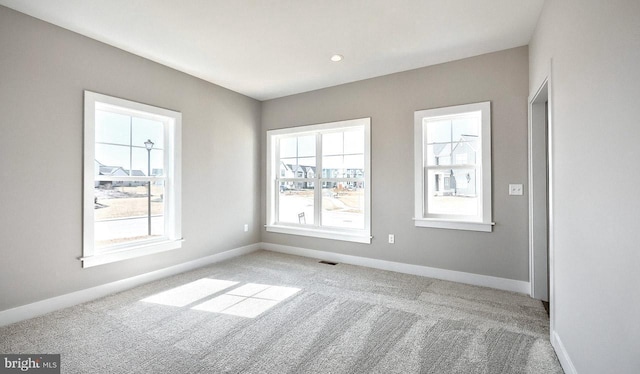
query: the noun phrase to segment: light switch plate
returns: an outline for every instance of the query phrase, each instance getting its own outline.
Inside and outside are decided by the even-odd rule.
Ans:
[[[523,195],[523,185],[521,184],[509,184],[509,195]]]

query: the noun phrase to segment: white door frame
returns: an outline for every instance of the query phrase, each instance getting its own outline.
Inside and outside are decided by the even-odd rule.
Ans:
[[[537,299],[549,300],[551,329],[553,332],[554,320],[554,285],[555,273],[554,269],[553,190],[553,104],[552,77],[552,65],[550,61],[548,73],[537,87],[535,93],[530,96],[528,106],[529,118],[528,129],[529,163],[529,265],[530,296]],[[547,103],[548,117],[545,121],[545,104]],[[542,165],[544,158],[539,157],[546,153],[546,165]],[[548,262],[548,277],[549,281],[547,294],[547,260]],[[546,125],[546,138],[544,135]],[[543,197],[548,195],[548,200]],[[541,173],[545,173],[541,179]]]

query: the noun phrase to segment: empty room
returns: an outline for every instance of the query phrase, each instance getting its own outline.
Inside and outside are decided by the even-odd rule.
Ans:
[[[206,0],[0,0],[0,373],[640,373],[640,240],[637,160],[640,156],[640,2],[633,0],[452,0],[232,1]]]

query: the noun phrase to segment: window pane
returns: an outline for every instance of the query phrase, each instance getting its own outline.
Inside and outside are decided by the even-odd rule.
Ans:
[[[108,175],[121,176],[128,174],[124,171],[130,169],[130,147],[124,146],[101,144],[95,144],[95,155],[96,167],[99,167],[99,171],[100,175]]]
[[[323,157],[322,162],[322,178],[340,178],[344,176],[344,156],[329,156],[327,157]]]
[[[344,152],[344,144],[343,140],[344,135],[343,132],[337,132],[333,133],[322,134],[322,155],[342,155]]]
[[[425,164],[431,166],[442,165],[451,165],[451,143],[439,143],[437,144],[431,144],[427,145],[426,154],[427,159]]]
[[[470,112],[472,113],[467,113],[459,117],[452,120],[452,128],[453,140],[455,141],[463,137],[469,137],[469,136],[477,138],[480,134],[481,112]]]
[[[309,157],[315,157],[316,153],[316,141],[315,135],[304,135],[306,136],[280,138],[280,152],[279,157],[281,158]]]
[[[441,143],[450,143],[452,140],[452,135],[451,120],[433,120],[425,119],[424,123],[427,127],[427,132],[426,130],[428,144]]]
[[[151,182],[151,212],[148,208],[149,200],[149,183],[137,181],[117,182],[104,182],[97,182],[94,189],[95,229],[94,233],[96,248],[103,249],[110,246],[157,237],[164,236],[164,182]],[[149,236],[149,212],[151,217],[151,236]]]
[[[425,164],[430,166],[441,165],[449,165],[476,164],[477,155],[480,150],[479,134],[481,122],[480,112],[463,113],[459,117],[448,120],[425,120],[426,130],[426,157]]]
[[[452,163],[455,165],[476,165],[478,160],[478,155],[480,151],[480,147],[479,138],[474,136],[468,135],[463,135],[454,145],[454,149],[451,155],[452,159]]]
[[[315,157],[316,153],[316,139],[315,135],[309,135],[305,136],[297,137],[298,141],[298,147],[297,156],[300,157],[311,157],[309,156]]]
[[[280,139],[280,168],[279,177],[284,178],[314,178],[316,173],[315,142],[315,135],[306,135],[308,136],[292,137]]]
[[[280,160],[280,172],[279,177],[282,178],[294,178],[295,176],[295,172],[297,163],[297,159],[295,158],[285,158]]]
[[[314,182],[279,182],[279,206],[278,212],[279,222],[287,223],[306,224],[314,224]]]
[[[297,138],[293,137],[288,137],[286,138],[281,138],[279,142],[280,144],[280,153],[279,158],[295,158],[297,155]]]
[[[327,226],[345,228],[364,229],[364,182],[324,182],[322,190],[322,225]]]
[[[364,168],[364,155],[346,155],[344,158],[344,167],[348,175],[349,174],[355,174],[350,177],[355,176],[356,172],[362,175]]]
[[[281,158],[280,163],[280,165],[277,177],[280,178],[292,178],[294,177],[293,172],[291,168],[291,165],[286,163],[287,159],[282,160]]]
[[[344,154],[364,154],[364,129],[360,128],[360,129],[349,130],[344,132]]]
[[[157,175],[162,175],[164,167],[163,168],[164,160],[163,161],[164,154],[164,150],[152,149],[150,153],[144,148],[132,148],[132,176],[147,176],[149,173],[149,155],[151,160],[150,168],[151,176],[155,173],[161,173]]]
[[[333,156],[323,157],[323,171],[322,178],[344,178],[363,177],[364,173],[364,155],[349,155],[345,156]]]
[[[427,214],[441,214],[464,215],[474,216],[478,214],[477,177],[475,169],[461,169],[435,170],[427,170],[427,187],[426,191],[427,209]]]
[[[305,157],[303,158],[289,158],[281,159],[280,172],[280,177],[285,178],[315,178],[315,157]]]
[[[125,115],[102,111],[103,110],[96,110],[95,137],[96,142],[112,143],[126,145],[130,145],[130,117]]]
[[[132,146],[145,147],[144,143],[148,140],[150,140],[154,143],[153,148],[156,149],[162,149],[164,146],[164,126],[161,122],[140,118],[134,117],[132,119]]]
[[[316,163],[316,158],[314,157],[300,157],[302,158],[298,158],[298,165],[306,167],[315,167]]]

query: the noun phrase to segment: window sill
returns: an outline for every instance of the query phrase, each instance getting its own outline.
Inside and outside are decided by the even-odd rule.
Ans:
[[[142,245],[121,250],[100,253],[90,256],[80,258],[83,268],[91,267],[115,262],[135,258],[153,254],[171,250],[181,248],[183,239],[178,239],[180,240],[162,241],[163,242],[150,243]]]
[[[336,240],[370,244],[371,242],[371,238],[370,234],[357,232],[347,232],[326,230],[303,228],[278,225],[266,225],[265,227],[267,232],[313,237]]]
[[[444,229],[465,230],[469,231],[492,232],[492,229],[496,222],[490,222],[486,223],[482,222],[455,221],[451,220],[431,219],[425,218],[414,218],[415,226],[417,227],[440,228]]]

